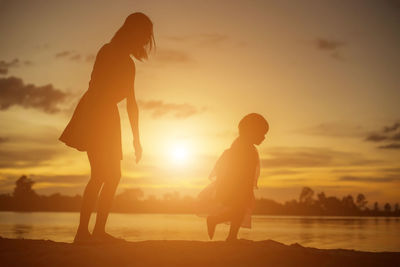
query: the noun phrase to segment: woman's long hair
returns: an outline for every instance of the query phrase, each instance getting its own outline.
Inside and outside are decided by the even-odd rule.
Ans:
[[[118,31],[116,32],[111,41],[125,47],[128,47],[129,50],[135,58],[141,61],[148,58],[149,52],[155,47],[155,43],[153,31],[153,24],[151,20],[144,14],[139,12],[135,12],[137,13],[130,14],[126,19],[124,23]]]

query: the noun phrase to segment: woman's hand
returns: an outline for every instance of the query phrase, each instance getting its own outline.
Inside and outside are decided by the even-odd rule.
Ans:
[[[133,145],[134,145],[135,154],[136,162],[137,163],[141,160],[142,156],[142,148],[140,142],[140,141],[135,140]]]

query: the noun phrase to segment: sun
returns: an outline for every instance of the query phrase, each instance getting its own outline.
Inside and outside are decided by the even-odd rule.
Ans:
[[[184,143],[173,143],[175,144],[171,144],[168,150],[167,156],[172,163],[180,165],[183,165],[188,163],[190,156],[190,150],[188,145]]]

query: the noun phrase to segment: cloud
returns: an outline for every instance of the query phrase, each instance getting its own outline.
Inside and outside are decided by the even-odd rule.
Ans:
[[[81,55],[79,54],[74,54],[76,55],[72,55],[70,58],[70,60],[75,61],[80,61],[81,59]]]
[[[381,142],[400,141],[400,122],[396,122],[391,125],[387,126],[385,126],[378,132],[372,133],[368,135],[365,139],[365,141],[374,142]],[[391,149],[395,150],[400,149],[400,143],[386,143],[386,144],[378,146],[377,148],[382,149]]]
[[[400,176],[396,176],[376,177],[367,177],[349,176],[343,176],[337,179],[340,181],[353,182],[353,181],[357,182],[374,183],[385,183],[396,182],[400,182]]]
[[[383,135],[377,134],[372,134],[368,136],[367,136],[365,140],[365,141],[378,142],[388,139],[388,137]]]
[[[57,58],[61,58],[70,56],[72,53],[72,51],[61,51],[63,52],[59,52],[55,54],[56,59]]]
[[[23,62],[25,66],[32,66],[33,64],[34,63],[30,60],[26,60]]]
[[[391,140],[398,141],[400,141],[400,133],[399,133],[395,134],[395,135],[391,137]]]
[[[5,143],[9,141],[9,138],[5,137],[0,137],[0,144]]]
[[[39,183],[41,182],[52,183],[56,184],[59,183],[66,184],[64,183],[73,184],[79,184],[86,183],[89,179],[89,175],[84,174],[86,175],[54,175],[50,176],[44,175],[32,175],[31,177],[35,182]]]
[[[35,181],[33,188],[37,193],[42,194],[53,194],[59,192],[64,195],[71,195],[82,194],[84,187],[87,183],[89,179],[90,175],[73,175],[75,174],[67,175],[36,175],[30,174],[29,177]],[[2,173],[0,181],[0,192],[8,193],[12,191],[15,186],[16,181],[24,172],[21,171],[21,175],[10,174],[6,174]]]
[[[309,147],[301,148],[294,148],[282,147],[280,148],[268,149],[267,154],[268,158],[261,159],[262,165],[266,168],[310,168],[329,167],[352,166],[364,166],[379,162],[381,161],[367,159],[360,154],[340,151],[324,148],[313,148]]]
[[[11,61],[0,60],[0,75],[4,75],[8,74],[10,68],[18,67],[22,64],[25,66],[29,66],[33,65],[33,62],[29,60],[20,61],[18,58],[16,58]]]
[[[347,168],[336,168],[331,170],[330,172],[333,173],[338,173],[347,174],[351,173],[356,174],[364,174],[365,172],[365,168],[361,167],[350,168],[346,167]],[[385,168],[374,167],[374,171],[377,173],[384,174],[393,174],[400,175],[400,169],[399,167]]]
[[[171,103],[165,103],[162,101],[143,101],[139,100],[138,103],[143,110],[148,110],[152,112],[152,118],[159,118],[170,114],[176,118],[183,119],[194,115],[198,113],[203,111],[205,109],[199,109],[189,104],[185,103],[181,104]]]
[[[94,54],[90,54],[86,56],[85,60],[86,62],[91,63],[95,61],[96,55]]]
[[[53,159],[58,153],[56,150],[48,149],[30,149],[25,150],[0,150],[0,168],[18,168],[35,167],[42,166],[46,165],[46,161]]]
[[[157,50],[154,57],[156,61],[164,63],[189,63],[194,61],[192,57],[187,53],[183,51],[171,49],[159,49],[161,50]]]
[[[317,38],[316,41],[316,45],[318,49],[323,50],[333,51],[340,47],[346,45],[344,44],[346,43],[342,42],[331,40],[321,38]]]
[[[315,135],[331,137],[360,137],[365,136],[365,129],[361,126],[345,122],[326,122],[322,123],[303,129],[298,130],[295,132],[299,132],[303,134],[311,135]]]
[[[391,144],[379,146],[378,148],[381,149],[391,149],[395,150],[400,149],[400,143],[391,143]]]
[[[55,54],[55,57],[59,59],[67,59],[73,61],[77,61],[77,62],[81,61],[81,60],[84,56],[81,54],[75,51],[71,50],[65,50],[60,52],[59,52]],[[87,62],[91,62],[88,59],[89,57],[90,56],[91,57],[93,55],[90,55],[89,56],[87,56],[86,59]]]
[[[222,43],[224,43],[230,40],[229,36],[225,35],[226,34],[212,33],[202,33],[204,34],[192,35],[173,36],[169,36],[163,37],[168,40],[176,42],[185,43],[191,43],[202,46],[213,46],[218,45]]]
[[[318,50],[326,52],[329,52],[331,56],[332,57],[339,60],[342,60],[343,58],[338,49],[347,44],[344,42],[326,39],[324,38],[317,38],[315,41],[315,45]]]
[[[389,133],[397,130],[397,128],[398,130],[400,126],[400,122],[398,122],[394,123],[394,124],[390,126],[386,126],[383,128],[383,132],[385,133]]]
[[[7,61],[1,60],[0,63],[0,74],[4,74],[3,75],[8,73],[9,68],[16,67],[18,67],[20,62],[19,59],[16,58],[11,61]]]
[[[14,77],[9,77],[5,78],[0,78],[0,110],[6,110],[15,105],[20,106],[26,108],[35,108],[43,111],[49,113],[54,113],[60,111],[60,110],[57,106],[65,100],[67,96],[67,94],[58,89],[55,88],[50,84],[42,86],[37,86],[33,84],[24,84],[21,78]]]

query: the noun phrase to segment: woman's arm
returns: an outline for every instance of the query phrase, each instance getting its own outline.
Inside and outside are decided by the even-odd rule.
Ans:
[[[131,88],[128,93],[127,100],[127,111],[132,131],[133,137],[133,143],[135,152],[136,162],[137,163],[139,162],[142,156],[142,149],[140,141],[139,130],[139,128],[138,123],[139,125],[138,107],[135,96],[134,88]]]

